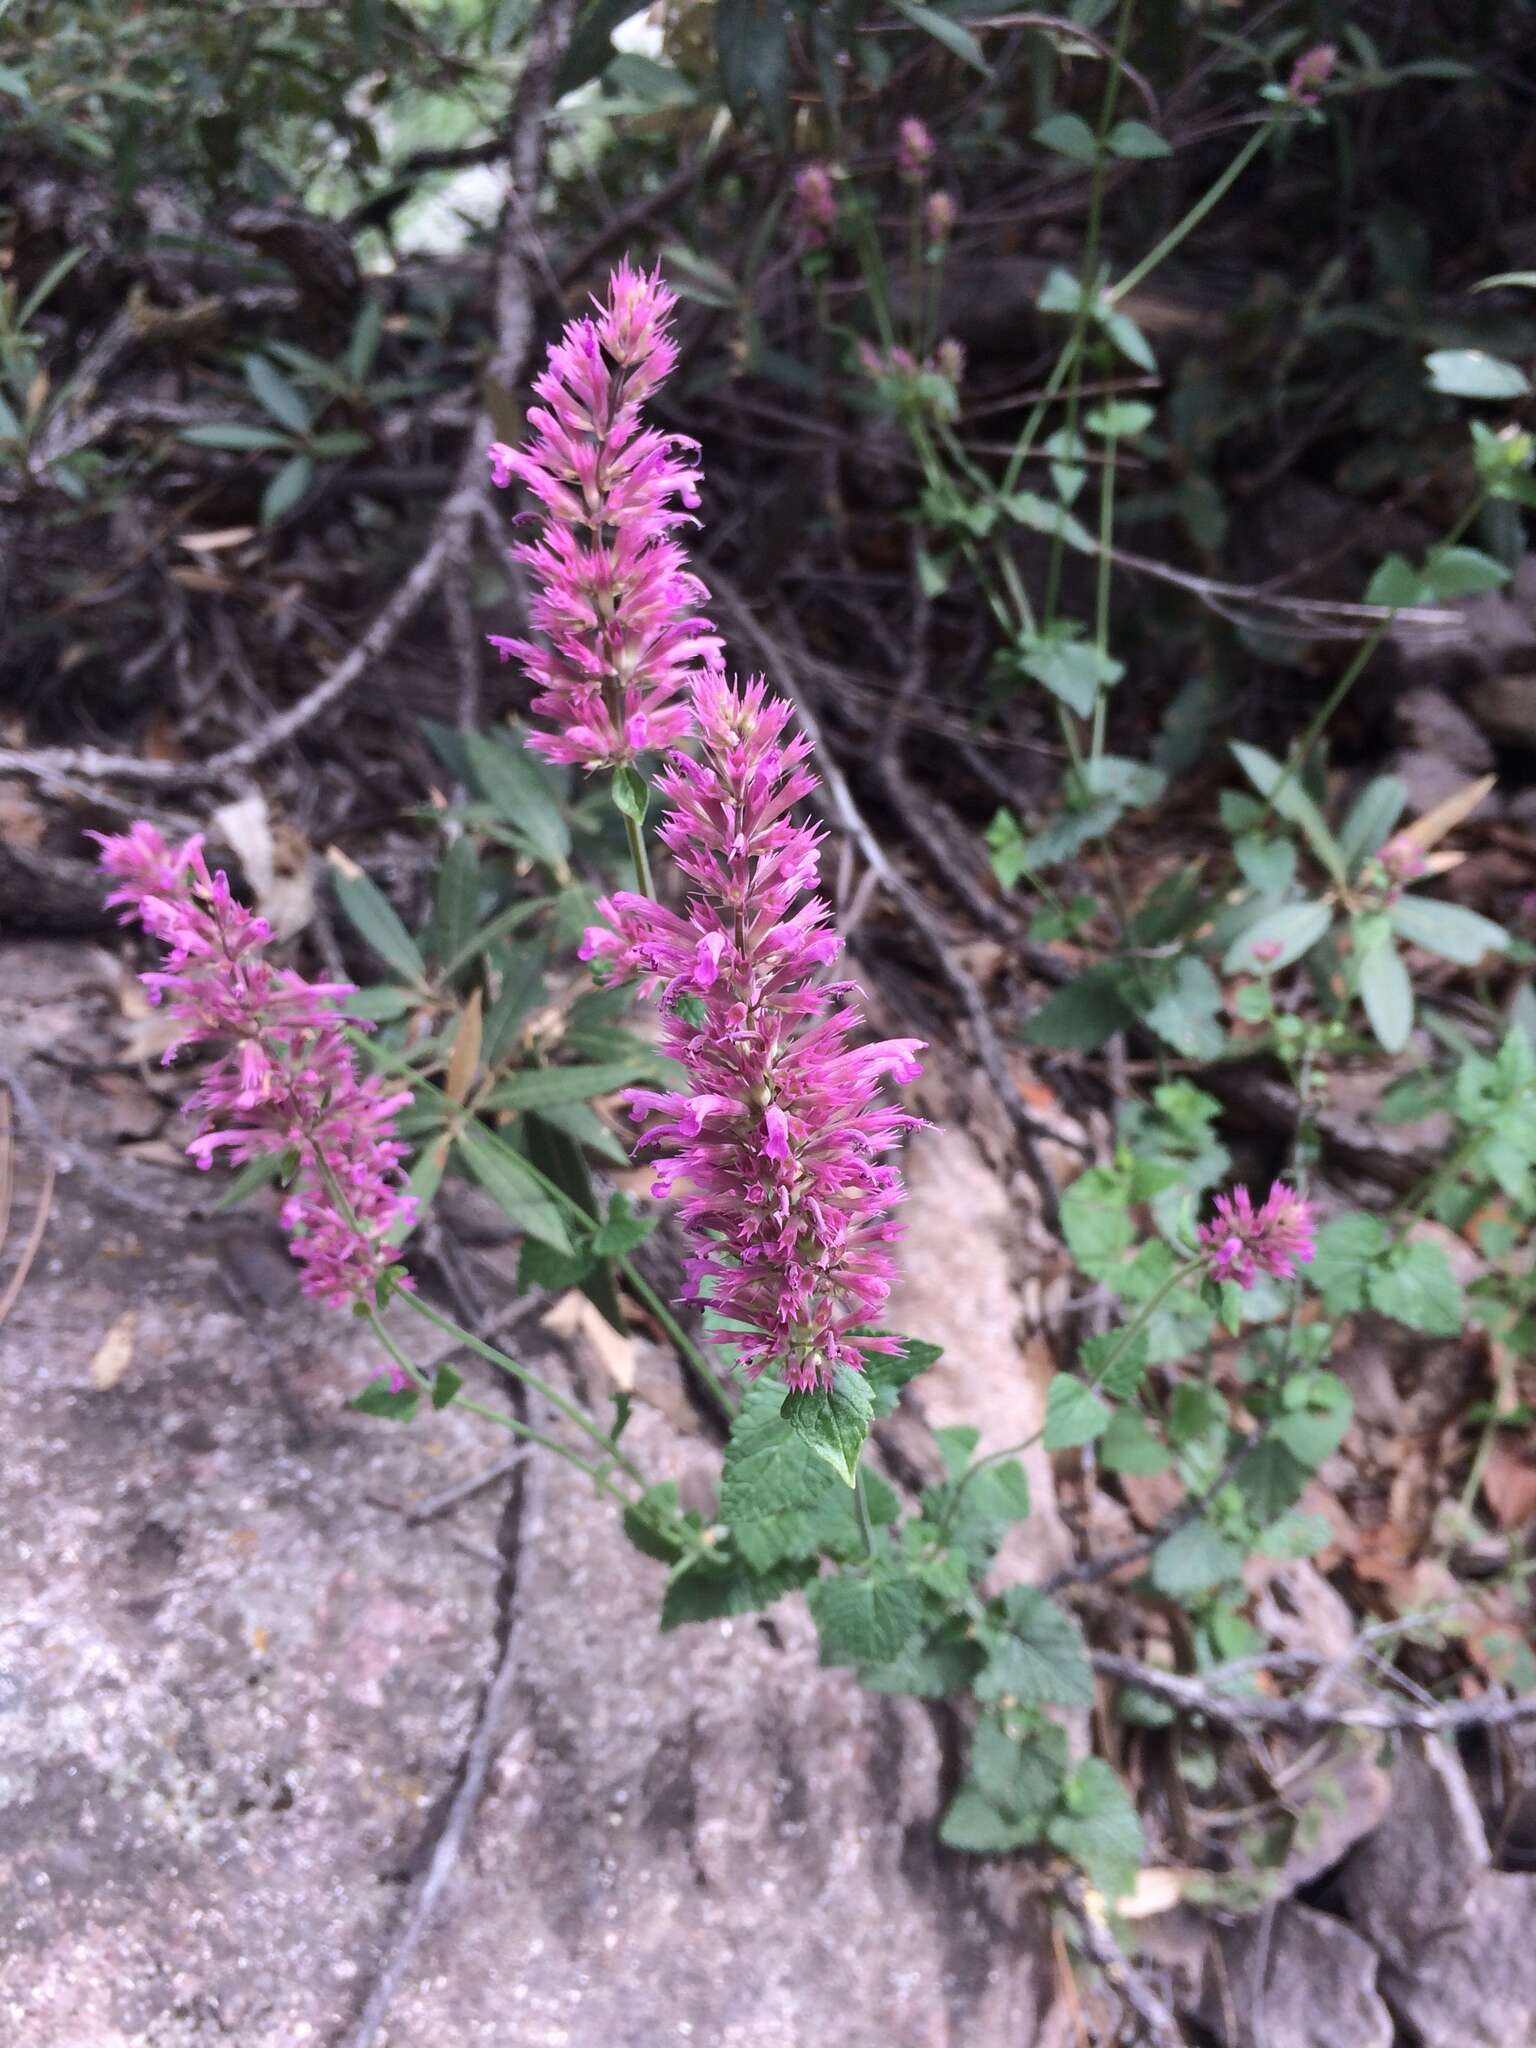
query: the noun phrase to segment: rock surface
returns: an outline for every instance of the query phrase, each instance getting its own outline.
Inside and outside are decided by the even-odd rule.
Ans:
[[[1377,1956],[1370,1946],[1340,1920],[1288,1901],[1271,1913],[1219,1933],[1219,1958],[1207,1969],[1201,2017],[1227,2048],[1393,2048],[1393,2017],[1375,1989]]]
[[[174,1230],[107,1198],[78,1170],[60,1174],[36,1264],[0,1332],[5,1541],[0,1557],[0,1738],[0,2041],[36,2048],[345,2048],[412,1906],[504,1641],[512,1667],[489,1778],[436,1912],[375,2037],[382,2048],[481,2043],[651,2048],[672,2040],[773,2048],[834,2033],[845,2048],[1025,2041],[1066,2048],[1046,1919],[1015,1867],[953,1856],[937,1845],[954,1731],[924,1706],[859,1692],[845,1672],[821,1670],[804,1606],[659,1636],[660,1567],[636,1554],[581,1479],[540,1461],[442,1517],[413,1527],[403,1512],[495,1462],[506,1445],[487,1425],[449,1410],[404,1428],[349,1413],[344,1400],[378,1365],[354,1326],[298,1302],[290,1262],[253,1221]],[[107,1003],[95,963],[66,948],[27,993],[28,1029],[5,1033],[12,1062],[88,1031],[81,1007]],[[628,1441],[640,1463],[702,1497],[718,1456],[644,1369]],[[38,1147],[20,1145],[7,1273],[42,1189]],[[186,1175],[150,1174],[97,1149],[98,1171],[181,1204],[198,1191]],[[26,1083],[78,1141],[93,1117],[35,1060]]]
[[[1352,1919],[1382,1955],[1381,1991],[1417,2048],[1510,2048],[1536,2039],[1536,1876],[1494,1870],[1486,1834],[1464,1771],[1453,1753],[1436,1741],[1412,1745],[1394,1773],[1394,1800],[1385,1822],[1352,1856],[1344,1869],[1343,1892]]]

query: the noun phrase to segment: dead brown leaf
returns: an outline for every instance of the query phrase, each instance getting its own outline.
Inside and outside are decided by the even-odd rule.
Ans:
[[[1499,1528],[1504,1531],[1521,1530],[1536,1519],[1536,1448],[1507,1431],[1501,1431],[1496,1436],[1483,1470],[1482,1492]]]
[[[542,1325],[558,1336],[577,1341],[590,1353],[621,1390],[632,1391],[635,1383],[635,1363],[632,1339],[615,1330],[594,1304],[578,1290],[570,1289],[541,1318]]]
[[[130,1309],[121,1313],[111,1325],[92,1358],[89,1369],[92,1386],[99,1392],[109,1391],[120,1382],[132,1363],[137,1311]]]

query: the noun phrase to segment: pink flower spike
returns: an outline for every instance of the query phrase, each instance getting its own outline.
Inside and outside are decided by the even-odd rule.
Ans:
[[[957,210],[954,198],[948,191],[938,190],[930,194],[925,203],[923,213],[924,230],[931,243],[942,244],[947,242],[956,222]]]
[[[719,666],[721,641],[700,608],[708,595],[673,535],[700,502],[695,443],[644,425],[641,410],[674,368],[677,352],[668,327],[676,298],[659,279],[620,263],[594,316],[569,322],[536,382],[529,437],[518,450],[497,442],[488,450],[494,484],[520,483],[539,508],[543,531],[510,551],[533,575],[532,620],[543,640],[490,635],[502,660],[517,658],[537,688],[532,707],[557,730],[529,735],[529,745],[552,761],[611,771],[684,738],[690,725],[686,694],[693,676]]]
[[[860,1369],[867,1353],[888,1347],[862,1330],[881,1314],[895,1271],[888,1245],[900,1232],[891,1212],[904,1197],[898,1170],[880,1159],[920,1120],[880,1101],[880,1082],[917,1077],[919,1040],[850,1045],[859,1014],[843,1002],[850,985],[821,978],[840,948],[818,886],[820,832],[791,818],[792,807],[816,787],[806,739],[791,727],[789,707],[755,681],[742,685],[707,675],[692,686],[699,756],[674,751],[656,786],[669,805],[659,832],[694,891],[683,915],[627,891],[598,904],[607,925],[588,932],[583,952],[662,990],[665,1051],[687,1070],[686,1091],[629,1090],[632,1114],[649,1120],[642,1142],[662,1155],[654,1193],[680,1185],[690,1249],[684,1299],[703,1299],[729,1325],[714,1341],[734,1344],[747,1378],[771,1368],[791,1390],[831,1385],[838,1367]]]
[[[1246,1290],[1253,1287],[1261,1271],[1281,1280],[1292,1277],[1298,1265],[1310,1263],[1315,1255],[1315,1214],[1311,1204],[1284,1183],[1276,1181],[1257,1212],[1245,1185],[1217,1198],[1213,1220],[1196,1232],[1210,1277],[1219,1281],[1231,1281]]]
[[[1287,95],[1294,104],[1310,108],[1318,103],[1318,89],[1327,82],[1337,64],[1338,50],[1336,45],[1326,43],[1314,47],[1302,54],[1295,62],[1287,84]]]
[[[292,971],[273,967],[262,952],[269,928],[234,899],[223,872],[209,873],[198,836],[171,850],[156,829],[140,820],[125,835],[98,835],[102,871],[116,883],[106,899],[165,947],[165,969],[142,976],[150,994],[183,1028],[176,1046],[217,1040],[224,1048],[207,1068],[187,1105],[199,1125],[187,1152],[203,1170],[221,1153],[230,1165],[292,1153],[296,1166],[281,1213],[306,1293],[335,1307],[376,1301],[379,1283],[395,1265],[394,1236],[415,1218],[415,1200],[404,1188],[401,1164],[408,1149],[392,1136],[392,1118],[412,1100],[408,1091],[388,1095],[376,1074],[360,1080],[335,1000],[351,992],[348,985],[308,984]]]
[[[914,183],[922,181],[935,155],[935,145],[931,132],[920,119],[909,117],[902,120],[898,128],[896,150],[896,163],[899,176],[906,182]]]
[[[837,207],[834,185],[829,169],[818,161],[802,165],[795,175],[792,187],[792,221],[808,247],[819,247],[825,243],[836,223]]]

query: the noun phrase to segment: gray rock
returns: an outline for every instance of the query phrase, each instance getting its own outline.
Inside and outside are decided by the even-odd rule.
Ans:
[[[1382,1955],[1381,1992],[1418,2048],[1516,2048],[1536,2039],[1536,1877],[1493,1871],[1486,1834],[1464,1771],[1455,1755],[1441,1742],[1412,1743],[1394,1770],[1394,1797],[1387,1819],[1352,1855],[1343,1872],[1343,1892],[1352,1921]]]
[[[1536,748],[1536,672],[1501,672],[1476,684],[1468,696],[1469,707],[1481,725],[1500,740],[1527,748]]]
[[[1525,2048],[1536,2036],[1536,1875],[1495,1872],[1482,1877],[1470,1896],[1466,1916],[1459,1924],[1427,1942],[1406,1968],[1383,1964],[1381,1990],[1417,2048]]]
[[[38,1262],[0,1334],[5,1543],[0,1549],[0,2042],[44,2048],[341,2048],[393,1945],[454,1785],[503,1630],[509,1627],[514,1686],[489,1779],[435,1920],[405,1971],[378,2048],[471,2044],[635,2048],[676,2040],[768,2048],[835,2035],[844,2048],[1057,2040],[1056,1983],[1045,1912],[1012,1866],[953,1856],[936,1843],[945,1790],[939,1722],[921,1705],[860,1692],[843,1670],[821,1670],[804,1605],[659,1636],[662,1568],[628,1546],[609,1511],[563,1466],[526,1463],[521,1517],[503,1485],[418,1528],[399,1513],[489,1465],[505,1447],[487,1425],[449,1410],[404,1428],[351,1414],[343,1403],[378,1363],[354,1324],[248,1288],[233,1308],[214,1233],[165,1231],[61,1179]],[[645,1369],[627,1444],[646,1469],[707,1493],[718,1455],[649,1402]],[[131,1352],[110,1389],[93,1385],[92,1359],[132,1309]],[[38,1180],[32,1147],[19,1150],[16,1225],[28,1222]]]
[[[1383,1823],[1354,1851],[1343,1871],[1343,1894],[1351,1921],[1391,1964],[1410,1969],[1426,1943],[1462,1924],[1468,1914],[1475,1887],[1492,1862],[1485,1831],[1466,1777],[1454,1753],[1439,1741],[1409,1738],[1393,1770],[1393,1800]]]
[[[1370,1946],[1341,1921],[1290,1901],[1257,1919],[1218,1931],[1219,1956],[1210,1959],[1199,2016],[1225,2048],[1393,2048],[1393,2019],[1376,1990],[1377,1956]]]
[[[1392,703],[1392,720],[1406,748],[1436,755],[1463,772],[1463,780],[1485,773],[1493,766],[1493,751],[1483,730],[1449,694],[1426,684],[1403,691]]]
[[[1442,753],[1414,748],[1397,750],[1384,764],[1385,770],[1398,776],[1407,787],[1409,815],[1415,815],[1427,811],[1462,789],[1471,778],[1465,769]],[[1496,818],[1502,806],[1497,791],[1488,793],[1469,815],[1481,819]]]

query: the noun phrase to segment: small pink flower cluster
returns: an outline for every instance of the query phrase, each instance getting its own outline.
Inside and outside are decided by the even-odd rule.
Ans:
[[[946,243],[955,225],[957,214],[956,202],[950,192],[940,189],[929,194],[924,204],[923,215],[924,230],[930,242],[940,245]]]
[[[828,167],[818,161],[804,164],[796,173],[792,185],[791,219],[807,247],[820,247],[827,241],[836,222],[837,208],[833,179]]]
[[[898,174],[906,183],[921,183],[933,161],[936,151],[933,137],[926,124],[916,117],[907,117],[900,122],[897,133],[896,160]]]
[[[489,450],[494,483],[503,488],[516,476],[544,510],[543,536],[511,550],[536,581],[532,620],[549,644],[489,635],[503,660],[517,657],[539,689],[532,708],[553,721],[558,731],[528,736],[530,745],[551,760],[593,769],[625,766],[644,751],[666,749],[688,732],[687,686],[699,668],[718,667],[722,642],[698,608],[709,596],[672,534],[699,502],[695,442],[643,426],[640,409],[674,367],[677,351],[667,327],[676,299],[655,274],[648,276],[624,263],[615,271],[595,317],[569,322],[533,387],[542,404],[530,410],[531,435],[521,450],[496,442]]]
[[[1319,95],[1316,89],[1326,84],[1336,65],[1338,57],[1337,45],[1324,43],[1307,50],[1295,62],[1287,83],[1287,95],[1294,104],[1305,107],[1316,106]]]
[[[1311,1263],[1315,1252],[1315,1220],[1312,1205],[1283,1182],[1275,1182],[1262,1206],[1256,1211],[1246,1185],[1216,1199],[1214,1221],[1199,1228],[1197,1236],[1206,1258],[1206,1270],[1215,1281],[1233,1281],[1242,1289],[1252,1289],[1261,1271],[1280,1279],[1290,1278],[1299,1264]]]
[[[903,1198],[899,1172],[879,1159],[917,1119],[879,1101],[881,1078],[908,1082],[919,1074],[920,1041],[903,1039],[856,1047],[848,1044],[860,1014],[844,1002],[854,985],[819,978],[841,949],[818,887],[821,834],[791,819],[791,807],[816,787],[803,734],[784,738],[791,712],[757,680],[741,687],[711,675],[693,686],[700,758],[674,752],[657,785],[670,805],[659,834],[696,891],[683,917],[638,894],[618,893],[598,906],[608,925],[588,931],[582,955],[664,987],[665,1050],[688,1071],[686,1092],[628,1091],[633,1115],[654,1117],[643,1139],[668,1154],[654,1185],[658,1197],[683,1182],[682,1217],[692,1245],[684,1298],[703,1299],[730,1325],[716,1340],[734,1344],[747,1377],[773,1367],[791,1390],[831,1385],[837,1367],[860,1369],[865,1353],[894,1350],[892,1341],[859,1333],[884,1306],[895,1270],[887,1246],[900,1232],[890,1210]]]
[[[297,1165],[281,1213],[306,1293],[332,1306],[375,1301],[380,1278],[396,1263],[390,1233],[414,1220],[415,1200],[403,1187],[399,1165],[408,1150],[392,1136],[392,1119],[412,1099],[409,1091],[388,1094],[375,1074],[361,1081],[335,1004],[352,991],[349,984],[311,984],[262,956],[271,929],[234,899],[224,872],[209,873],[199,835],[172,850],[154,826],[138,820],[125,835],[98,835],[101,868],[117,883],[106,899],[165,948],[163,967],[140,977],[153,1000],[185,1027],[164,1060],[186,1045],[217,1039],[225,1048],[204,1072],[187,1105],[200,1127],[187,1152],[205,1170],[222,1147],[233,1164],[291,1152]]]
[[[1406,831],[1393,836],[1381,847],[1377,856],[1390,881],[1400,889],[1402,885],[1423,877],[1429,871],[1426,853]]]

